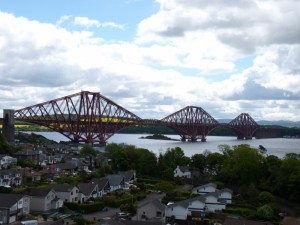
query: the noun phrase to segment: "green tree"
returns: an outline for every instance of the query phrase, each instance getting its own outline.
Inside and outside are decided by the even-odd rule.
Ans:
[[[206,163],[206,157],[202,154],[195,154],[191,156],[192,167],[193,165],[194,167],[199,169],[202,172],[204,172],[204,170]]]
[[[266,204],[262,206],[257,209],[257,215],[260,219],[264,219],[268,220],[272,219],[275,215],[275,211],[271,205],[267,204]]]
[[[85,156],[83,157],[88,157],[90,162],[90,167],[93,168],[93,158],[95,158],[99,152],[100,151],[95,150],[91,144],[85,144],[80,151],[80,155]]]
[[[275,204],[275,200],[274,196],[269,192],[265,191],[263,192],[261,192],[258,197],[258,200],[261,205],[270,204],[272,205]]]
[[[232,153],[232,157],[226,157],[226,158],[222,167],[218,178],[226,182],[235,184],[240,185],[245,185],[253,183],[255,185],[257,185],[263,176],[263,157],[256,149],[252,148],[248,145],[242,144],[244,145],[235,146]]]

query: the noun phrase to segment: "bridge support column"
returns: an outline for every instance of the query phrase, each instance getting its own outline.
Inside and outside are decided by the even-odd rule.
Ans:
[[[201,142],[206,142],[206,138],[204,137],[202,137],[201,140]]]
[[[3,124],[2,133],[5,138],[10,144],[14,143],[14,124],[14,113],[15,111],[11,109],[4,109],[3,112],[3,117],[4,119]]]
[[[186,137],[184,136],[182,136],[181,139],[182,142],[186,142]]]

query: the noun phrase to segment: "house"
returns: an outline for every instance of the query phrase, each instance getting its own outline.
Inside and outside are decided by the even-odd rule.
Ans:
[[[138,209],[137,210],[137,220],[139,220],[152,221],[152,220],[164,222],[165,212],[165,208],[166,208],[165,204],[164,204],[157,199],[153,199],[152,201],[144,203],[145,204],[140,205]]]
[[[186,178],[190,178],[192,177],[191,172],[188,166],[179,166],[177,165],[176,169],[174,171],[174,177]]]
[[[213,183],[210,183],[196,187],[192,189],[192,193],[202,195],[204,195],[208,193],[216,192],[217,185]]]
[[[25,149],[26,150],[21,150],[13,154],[14,157],[18,159],[28,159],[32,161],[35,165],[38,165],[39,163],[39,153],[38,151]]]
[[[166,220],[167,221],[169,221],[172,217],[177,220],[186,220],[188,216],[200,217],[201,213],[205,212],[206,207],[205,198],[202,196],[198,196],[193,198],[174,203],[166,206],[165,214]]]
[[[95,178],[90,182],[97,184],[98,186],[98,193],[97,197],[101,197],[109,192],[110,192],[110,187],[109,182],[107,178]]]
[[[91,199],[99,197],[98,196],[98,185],[95,183],[92,182],[88,183],[79,183],[77,186],[79,190],[78,201],[81,202],[85,202]]]
[[[43,169],[43,173],[49,178],[53,178],[63,176],[73,175],[77,173],[78,168],[74,163],[70,162],[65,162],[67,163],[61,163],[49,165],[46,165]]]
[[[11,166],[13,166],[17,164],[17,159],[13,157],[5,155],[4,156],[0,156],[0,169],[7,169]]]
[[[79,189],[77,186],[69,184],[52,184],[48,185],[48,187],[53,189],[56,193],[57,197],[58,197],[64,201],[67,202],[78,202],[79,198]]]
[[[50,210],[57,210],[63,206],[63,200],[57,197],[56,193],[53,189],[49,188],[29,188],[26,192],[27,195],[30,196],[30,210],[33,211],[37,211],[46,212]]]
[[[6,187],[14,186],[20,186],[22,183],[22,177],[20,172],[19,171],[11,170],[0,170],[0,186],[8,186]]]
[[[124,176],[120,175],[113,174],[115,175],[108,175],[107,178],[108,179],[111,190],[112,191],[119,190],[117,189],[122,189],[126,188],[125,182],[124,180]]]
[[[40,181],[41,179],[41,173],[32,169],[33,168],[26,167],[21,169],[22,179],[25,183],[28,182],[36,181]]]
[[[232,202],[232,195],[233,193],[231,189],[225,188],[224,189],[218,190],[215,191],[219,194],[219,201],[224,202],[228,203],[226,204],[231,204]]]
[[[225,209],[226,209],[226,202],[221,200],[219,200],[219,194],[216,192],[211,192],[213,193],[208,193],[204,195],[201,196],[205,198],[205,203],[206,211],[211,212],[219,211]]]
[[[269,222],[262,221],[258,221],[248,220],[240,218],[226,218],[223,224],[224,225],[273,225],[273,223]],[[297,224],[292,224],[295,225]]]
[[[122,176],[124,176],[124,182],[127,184],[132,184],[136,179],[136,172],[134,170],[130,170],[128,171],[120,171],[118,174]]]
[[[14,194],[0,193],[0,200],[1,198],[0,205],[0,224],[9,224],[14,222],[20,219],[24,216],[30,213],[30,199],[28,196],[24,195]]]

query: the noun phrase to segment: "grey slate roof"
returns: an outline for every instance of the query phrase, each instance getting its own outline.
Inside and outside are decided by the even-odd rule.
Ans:
[[[120,175],[108,175],[107,177],[109,181],[111,187],[112,186],[117,186],[123,184],[124,184],[124,176]]]
[[[26,194],[30,196],[44,197],[47,196],[50,191],[54,189],[48,188],[30,188],[26,190]]]
[[[77,185],[79,189],[80,192],[87,196],[91,195],[93,191],[97,185],[98,184],[93,183],[89,182],[91,183],[80,183]]]
[[[24,195],[16,194],[10,194],[4,193],[0,193],[0,200],[1,198],[0,204],[0,208],[10,208],[21,199]]]
[[[188,166],[179,166],[179,168],[183,173],[186,172],[190,172],[190,170]]]
[[[135,171],[131,170],[127,171],[121,171],[117,174],[124,176],[124,181],[127,182],[128,182],[135,179]]]
[[[108,178],[95,178],[90,182],[97,184],[98,184],[98,188],[99,190],[103,190],[106,186],[109,186],[109,182]]]
[[[67,183],[63,184],[51,184],[47,186],[50,188],[51,188],[57,192],[68,192],[72,191],[72,190],[74,187],[74,185],[66,184]]]

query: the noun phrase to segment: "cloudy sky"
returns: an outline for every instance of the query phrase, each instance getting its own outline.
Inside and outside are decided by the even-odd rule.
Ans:
[[[223,118],[232,119],[246,111],[256,120],[300,120],[300,0],[294,0],[115,0],[0,0],[0,110],[8,108],[18,109],[85,90],[99,92],[140,117],[160,119],[186,106],[200,106],[217,119]]]

